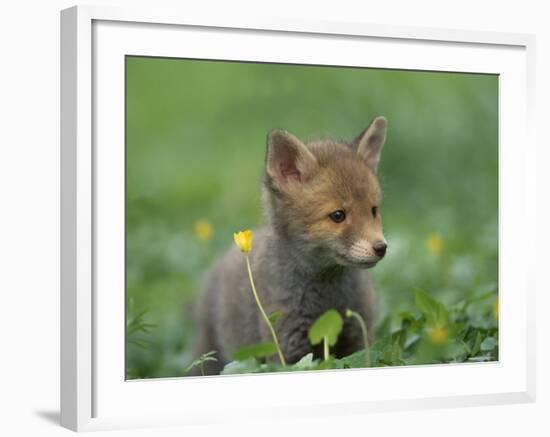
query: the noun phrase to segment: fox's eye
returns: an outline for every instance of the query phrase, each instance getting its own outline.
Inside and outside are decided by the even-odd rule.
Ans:
[[[346,215],[344,211],[342,210],[337,210],[328,215],[332,221],[336,223],[340,223],[344,221],[346,217]]]
[[[373,217],[377,217],[378,213],[378,208],[379,207],[376,206],[372,207],[372,211]]]

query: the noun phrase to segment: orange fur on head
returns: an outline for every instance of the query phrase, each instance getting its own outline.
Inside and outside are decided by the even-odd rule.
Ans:
[[[265,194],[267,215],[274,228],[287,238],[296,238],[317,249],[327,256],[333,255],[334,260],[340,263],[376,263],[380,258],[372,247],[377,243],[385,242],[382,232],[382,225],[379,210],[381,199],[381,189],[376,175],[381,149],[385,140],[386,120],[378,116],[355,142],[350,144],[331,140],[312,142],[307,145],[291,134],[278,130],[269,134],[266,167]],[[330,218],[335,211],[339,211],[339,219],[344,217],[340,223]]]

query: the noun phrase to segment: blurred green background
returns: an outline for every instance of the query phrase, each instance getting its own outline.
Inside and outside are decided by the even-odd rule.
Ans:
[[[126,57],[126,182],[127,290],[127,328],[126,369],[128,378],[180,376],[191,360],[190,348],[195,330],[189,308],[200,289],[202,277],[215,257],[232,245],[232,232],[261,224],[260,186],[264,160],[266,132],[275,127],[284,128],[305,140],[328,136],[352,140],[377,114],[386,116],[390,124],[380,170],[384,199],[381,210],[389,248],[387,256],[373,271],[380,302],[379,336],[390,330],[399,313],[414,308],[413,288],[420,287],[449,306],[471,296],[497,292],[498,257],[498,77],[493,75],[223,62],[136,57]],[[494,300],[484,299],[472,309],[474,318],[487,317]]]

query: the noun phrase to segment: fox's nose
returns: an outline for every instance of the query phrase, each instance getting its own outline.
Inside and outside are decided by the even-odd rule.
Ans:
[[[379,241],[373,244],[374,253],[375,252],[376,254],[378,256],[382,258],[385,254],[386,253],[387,245],[384,241]]]

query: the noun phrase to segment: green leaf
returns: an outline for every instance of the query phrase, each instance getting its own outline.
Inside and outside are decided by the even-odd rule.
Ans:
[[[272,341],[267,343],[259,343],[245,346],[233,353],[233,359],[239,361],[243,361],[249,358],[254,357],[258,358],[267,357],[273,355],[277,353],[277,349],[276,345]]]
[[[489,290],[481,294],[477,295],[471,296],[465,299],[463,303],[463,310],[464,310],[469,306],[471,305],[492,297],[497,296],[498,296],[498,292],[497,285],[496,283],[492,284]]]
[[[481,351],[488,352],[486,351],[491,351],[496,347],[497,343],[497,341],[492,337],[486,337],[480,345],[480,346]]]
[[[471,355],[475,356],[476,355],[477,355],[480,350],[480,346],[482,341],[482,334],[478,331],[477,331],[473,346],[471,348]]]
[[[216,354],[216,351],[209,351],[201,356],[184,369],[184,372],[187,373],[195,367],[197,367],[202,366],[205,362],[212,361],[217,361],[217,358],[213,356]]]
[[[340,359],[335,360],[340,368],[362,368],[366,367],[367,359],[366,351],[364,349],[356,352]],[[370,355],[371,357],[371,362],[373,361],[372,358],[375,358],[375,353],[371,351]]]
[[[421,340],[421,336],[415,333],[416,334],[411,334],[406,340],[403,346],[403,350],[407,350],[411,348]]]
[[[225,375],[230,374],[254,373],[260,370],[259,364],[255,358],[250,358],[243,361],[233,361],[224,366],[224,369],[219,373]]]
[[[312,368],[315,364],[313,361],[313,353],[309,353],[303,357],[296,363],[292,366],[293,369],[298,370],[308,370]]]
[[[277,322],[283,314],[282,311],[276,311],[274,312],[268,316],[268,318],[270,322],[273,327],[275,326]]]
[[[320,316],[313,324],[310,328],[308,334],[309,339],[312,345],[319,344],[326,336],[330,346],[334,346],[341,331],[343,326],[343,321],[341,316],[335,309],[330,309]]]
[[[449,315],[447,310],[443,304],[433,298],[421,289],[415,289],[415,303],[417,307],[425,316],[428,323],[433,325],[446,326],[449,319]]]
[[[448,345],[446,351],[446,359],[450,361],[457,362],[463,362],[468,354],[468,349],[465,344],[466,343],[460,342],[455,342]]]
[[[460,340],[466,352],[466,354],[471,355],[472,351],[470,347],[467,343],[462,340]]]
[[[128,338],[128,343],[133,344],[145,350],[149,349],[150,343],[149,341],[144,339],[130,338],[129,340]]]
[[[319,364],[317,368],[318,370],[333,369],[342,368],[340,364],[335,358],[331,356],[331,357],[328,358],[330,359],[324,360],[320,363]]]

